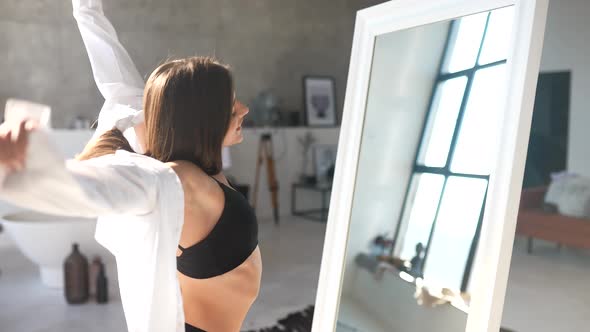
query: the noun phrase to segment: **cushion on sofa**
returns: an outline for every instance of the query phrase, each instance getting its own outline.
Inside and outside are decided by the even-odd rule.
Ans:
[[[579,175],[570,175],[555,178],[550,184],[544,199],[545,204],[552,204],[556,206],[559,213],[568,216],[583,218],[590,218],[590,179]]]

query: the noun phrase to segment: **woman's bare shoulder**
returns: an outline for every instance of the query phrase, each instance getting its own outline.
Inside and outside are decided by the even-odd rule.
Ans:
[[[215,190],[215,183],[208,174],[195,164],[187,161],[174,161],[166,163],[177,175],[182,185],[186,195],[190,193],[190,197],[202,197],[202,194],[210,194],[212,190]]]
[[[186,182],[197,183],[203,181],[208,181],[208,175],[200,168],[191,162],[185,161],[179,160],[181,161],[174,161],[165,163],[174,170],[182,182]]]
[[[201,208],[208,209],[218,200],[218,195],[214,195],[215,191],[220,189],[207,173],[193,163],[185,161],[174,161],[166,163],[177,175],[182,185],[184,191],[185,203],[189,203],[190,207],[193,212],[197,209]]]

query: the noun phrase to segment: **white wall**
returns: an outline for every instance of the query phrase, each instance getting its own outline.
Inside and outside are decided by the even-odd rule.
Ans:
[[[430,97],[447,34],[448,22],[443,22],[422,27],[392,33],[378,37],[376,42],[362,142],[359,166],[348,241],[343,290],[345,294],[350,287],[349,270],[356,255],[360,252],[367,250],[370,240],[380,233],[388,233],[392,235],[397,223],[420,137]]]
[[[590,176],[590,150],[587,145],[590,140],[590,95],[590,44],[588,40],[590,29],[590,1],[586,0],[550,0],[541,65],[541,71],[552,71],[571,70],[572,74],[571,87],[569,141],[567,167],[571,171]]]

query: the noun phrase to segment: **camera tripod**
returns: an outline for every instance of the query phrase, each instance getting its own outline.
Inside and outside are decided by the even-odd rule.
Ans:
[[[255,184],[254,185],[253,200],[252,205],[254,209],[256,209],[257,203],[258,186],[259,184],[261,167],[266,163],[267,169],[267,178],[271,195],[271,200],[275,224],[279,224],[279,214],[278,191],[278,182],[276,178],[275,165],[273,154],[272,134],[263,134],[260,138],[258,149]]]

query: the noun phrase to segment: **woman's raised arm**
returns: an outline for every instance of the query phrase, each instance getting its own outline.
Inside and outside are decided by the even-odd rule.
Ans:
[[[104,104],[99,114],[98,127],[93,138],[96,138],[106,131],[116,127],[120,129],[136,151],[141,152],[133,127],[143,122],[142,101],[144,82],[131,58],[119,40],[115,30],[104,14],[101,0],[72,0],[73,14],[78,26],[87,51],[96,84],[105,100]]]
[[[7,139],[5,135],[0,137],[0,145],[9,149],[0,149],[0,165],[21,165],[9,172],[0,187],[0,199],[19,206],[50,214],[70,216],[95,217],[103,215],[120,214],[142,215],[151,212],[156,206],[159,187],[158,174],[163,169],[157,165],[157,161],[144,156],[124,151],[84,161],[71,160],[66,162],[42,130],[31,129],[18,133]],[[24,166],[21,161],[23,153],[22,141],[28,141]],[[29,137],[19,137],[25,134]]]
[[[105,100],[128,104],[137,110],[141,109],[141,99],[143,92],[144,82],[129,55],[118,39],[116,31],[104,14],[101,0],[72,0],[73,14],[76,20],[84,43],[86,48],[96,83]]]

